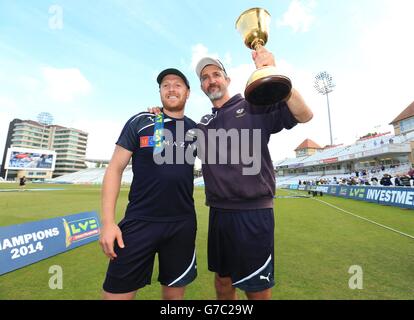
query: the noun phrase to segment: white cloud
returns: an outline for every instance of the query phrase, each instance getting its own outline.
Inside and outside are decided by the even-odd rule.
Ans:
[[[362,52],[362,56],[366,69],[366,73],[369,77],[359,80],[364,83],[364,90],[370,92],[375,103],[381,103],[391,106],[385,112],[392,111],[394,118],[400,110],[392,110],[392,104],[405,104],[407,105],[414,100],[414,88],[413,83],[414,65],[413,61],[414,53],[414,43],[412,40],[412,35],[414,28],[414,21],[411,16],[414,11],[414,3],[412,0],[386,1],[386,15],[374,25],[367,26],[363,29],[360,41],[360,48]]]
[[[301,1],[297,0],[293,0],[290,5],[288,9],[284,14],[282,19],[277,21],[277,25],[281,27],[288,27],[292,28],[294,32],[307,32],[310,28],[315,19],[316,18],[312,15],[312,11],[316,5],[316,2],[313,0]]]
[[[228,52],[221,58],[218,53],[210,53],[208,48],[204,45],[202,44],[198,44],[192,47],[192,53],[190,69],[195,70],[197,63],[203,58],[208,56],[213,58],[218,59],[226,66],[231,65],[232,61],[232,57],[230,53]]]
[[[80,70],[75,68],[63,69],[59,69],[48,67],[44,67],[42,71],[46,86],[46,93],[49,97],[55,101],[64,103],[73,101],[76,97],[81,95],[85,95],[91,92],[92,87],[88,80],[83,76]]]
[[[252,73],[255,71],[255,67],[253,63],[249,64],[244,64],[228,68],[227,71],[228,74],[231,79],[231,82],[229,87],[229,91],[231,95],[236,95],[234,94],[240,93],[244,96],[244,91],[246,87],[247,82]]]
[[[207,47],[202,44],[198,44],[192,47],[192,51],[191,66],[190,66],[192,70],[195,70],[197,64],[202,58],[207,56],[218,59],[219,57],[220,56],[216,53],[209,53],[209,51]]]

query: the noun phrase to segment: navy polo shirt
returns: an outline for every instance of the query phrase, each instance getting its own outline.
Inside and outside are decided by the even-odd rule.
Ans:
[[[126,210],[125,219],[138,219],[148,221],[177,221],[195,216],[193,193],[193,182],[194,178],[193,171],[194,162],[191,164],[184,160],[179,163],[175,160],[178,153],[186,152],[188,148],[194,149],[195,155],[195,145],[185,137],[188,132],[196,127],[196,123],[189,118],[175,119],[164,114],[164,130],[169,130],[172,135],[166,137],[164,143],[165,148],[173,148],[174,162],[160,165],[155,162],[153,155],[154,144],[153,140],[155,120],[156,116],[150,113],[140,113],[129,120],[124,127],[116,144],[132,152],[132,159],[133,179],[129,194],[129,202]],[[183,132],[177,132],[176,128],[184,128]]]

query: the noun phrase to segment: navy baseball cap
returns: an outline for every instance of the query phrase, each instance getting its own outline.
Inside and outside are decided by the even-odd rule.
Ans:
[[[163,70],[158,76],[157,79],[158,84],[161,85],[161,83],[165,76],[170,75],[175,75],[180,77],[184,82],[188,88],[189,89],[190,89],[190,85],[188,80],[182,72],[177,69],[171,68]]]

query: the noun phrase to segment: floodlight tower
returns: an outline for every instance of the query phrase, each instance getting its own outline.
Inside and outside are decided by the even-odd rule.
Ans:
[[[315,82],[314,86],[317,91],[321,94],[326,96],[327,100],[328,114],[329,121],[330,137],[330,143],[332,147],[333,145],[333,138],[332,133],[331,118],[329,100],[329,95],[333,90],[335,86],[333,79],[331,75],[325,71],[324,72],[320,72],[315,78]]]
[[[53,117],[50,113],[46,112],[41,112],[37,117],[38,122],[43,126],[41,141],[41,148],[43,148],[43,141],[45,128],[53,123]]]

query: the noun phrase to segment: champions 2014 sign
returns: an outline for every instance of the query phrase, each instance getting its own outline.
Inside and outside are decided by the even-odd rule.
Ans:
[[[5,227],[0,227],[0,275],[7,273],[50,257],[73,249],[97,240],[100,233],[100,224],[97,212],[86,212],[78,214],[35,222]]]
[[[410,209],[414,209],[414,188],[402,187],[372,187],[356,186],[326,185],[316,186],[294,185],[290,185],[285,187],[290,190],[313,191],[322,192],[329,195],[346,198],[381,204],[384,205],[400,207]]]

